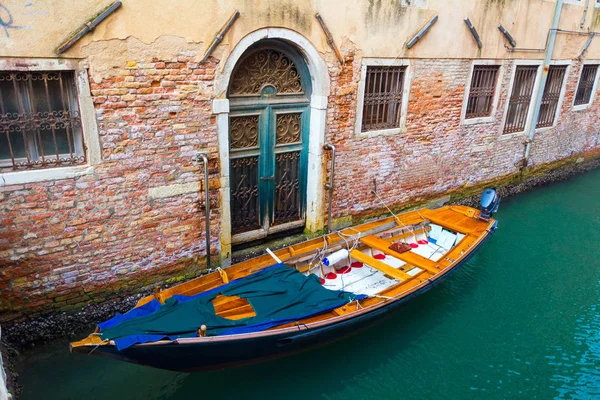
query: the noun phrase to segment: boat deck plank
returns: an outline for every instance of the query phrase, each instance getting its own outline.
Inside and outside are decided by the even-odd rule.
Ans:
[[[349,253],[351,257],[373,268],[378,270],[387,275],[393,278],[398,279],[402,281],[408,281],[414,278],[414,277],[402,271],[380,261],[363,253],[363,252],[357,250],[353,250]]]
[[[409,251],[401,253],[388,249],[391,243],[383,239],[373,236],[369,236],[361,239],[361,242],[366,245],[382,252],[387,255],[392,256],[412,265],[428,271],[434,274],[439,271],[438,264],[424,257]]]

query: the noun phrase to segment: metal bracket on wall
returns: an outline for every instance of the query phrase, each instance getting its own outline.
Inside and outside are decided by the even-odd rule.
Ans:
[[[482,43],[479,35],[477,31],[473,25],[468,17],[465,17],[464,20],[473,37],[476,42],[479,49],[483,48],[482,47]]]
[[[229,19],[221,29],[222,30],[218,31],[203,57],[200,63],[205,62],[222,40],[223,40],[224,36],[234,23],[240,15],[239,10],[235,10]]]
[[[585,8],[584,9],[581,22],[580,25],[580,29],[583,29],[585,25],[586,17],[589,7],[589,1],[591,0],[586,0]],[[594,1],[597,3],[597,0]]]
[[[83,25],[83,27],[68,40],[57,48],[56,53],[61,54],[67,50],[85,35],[90,32],[101,22],[113,12],[117,9],[122,5],[122,1],[117,1],[109,6],[96,17]]]
[[[316,13],[315,16],[317,19],[326,37],[327,41],[327,42],[332,49],[336,55],[336,56],[342,65],[344,63],[344,59],[334,41],[331,33],[319,13]]]
[[[409,49],[413,47],[431,28],[437,21],[438,19],[438,15],[435,15],[432,19],[425,24],[417,33],[407,44],[407,48]]]
[[[328,233],[332,233],[332,205],[334,188],[335,168],[335,161],[336,151],[335,146],[327,142],[324,146],[324,150],[331,150],[332,154],[331,155],[331,175],[329,183],[324,186],[329,192],[328,217]]]
[[[514,39],[506,29],[500,24],[499,23],[498,28],[501,32],[506,38],[509,42],[510,44],[513,48],[516,47],[516,42]]]
[[[192,160],[195,164],[201,160],[203,161],[204,171],[205,210],[205,220],[206,254],[207,270],[210,269],[210,209],[209,186],[208,156],[208,153],[200,152],[193,156]]]

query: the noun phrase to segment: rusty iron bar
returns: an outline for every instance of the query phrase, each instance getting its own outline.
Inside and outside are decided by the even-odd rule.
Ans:
[[[473,69],[472,79],[471,80],[469,94],[465,116],[466,119],[473,118],[486,117],[491,115],[499,67],[498,65],[476,65]]]
[[[545,48],[519,48],[513,47],[515,48],[505,45],[504,46],[507,50],[512,52],[516,51],[531,52],[544,52],[545,50]]]
[[[407,44],[407,48],[409,49],[413,47],[431,28],[437,21],[438,19],[438,15],[435,15],[432,19],[427,22]]]
[[[516,46],[516,42],[514,39],[506,29],[500,24],[499,23],[498,28],[500,31],[506,38],[509,42],[512,47],[515,48]]]
[[[551,127],[554,123],[558,104],[567,66],[565,65],[550,65],[549,68],[547,83],[543,93],[542,104],[536,128]]]
[[[361,128],[363,132],[375,130],[379,130],[397,128],[399,124],[402,101],[403,84],[406,68],[405,66],[369,66],[366,71],[365,88],[373,88],[371,89],[365,89],[363,109],[363,116]]]
[[[559,33],[564,33],[571,34],[582,35],[586,36],[594,34],[600,34],[600,32],[596,31],[590,31],[584,32],[569,30],[561,29],[557,28],[553,28],[549,30],[551,31],[555,31]]]
[[[200,63],[204,63],[220,43],[223,40],[224,36],[231,27],[235,21],[239,18],[240,14],[239,10],[235,10],[234,12],[222,28],[218,31],[203,57]]]
[[[338,48],[335,43],[331,33],[319,13],[316,13],[315,16],[317,19],[326,37],[327,41],[327,42],[332,49],[336,55],[341,64],[344,64],[344,59]]]
[[[84,24],[82,28],[73,36],[67,41],[61,45],[56,50],[58,54],[61,54],[70,48],[74,44],[84,36],[91,31],[101,22],[112,13],[122,5],[122,1],[117,1],[109,6],[96,17],[90,21]]]
[[[468,17],[464,17],[464,21],[471,33],[473,37],[476,42],[479,49],[483,48],[482,47],[482,43],[479,35],[477,31],[473,25]]]
[[[331,175],[330,182],[324,186],[329,192],[328,217],[328,233],[332,233],[332,205],[334,189],[335,170],[335,166],[336,150],[335,146],[330,143],[326,143],[324,146],[324,150],[331,150]]]
[[[526,126],[529,109],[535,83],[536,76],[539,66],[524,65],[520,65],[515,68],[514,82],[511,90],[511,94],[509,99],[508,110],[503,133],[507,134],[524,131]]]
[[[575,96],[574,102],[574,106],[587,104],[591,101],[592,92],[598,68],[598,65],[592,64],[588,64],[583,66],[579,82]]]
[[[75,78],[73,71],[35,72],[26,72],[13,71],[0,74],[0,81],[12,83],[12,93],[0,93],[0,130],[6,137],[8,151],[13,169],[24,168],[41,168],[49,166],[72,165],[80,164],[86,161],[85,144],[81,131],[81,120],[76,95],[70,97],[67,85],[72,85]],[[20,141],[12,135],[21,133],[22,154],[15,154],[15,144]],[[67,140],[68,152],[58,145],[58,135]],[[53,149],[46,152],[43,139],[47,139]],[[11,103],[18,108],[15,112],[10,112],[11,97],[15,100]]]

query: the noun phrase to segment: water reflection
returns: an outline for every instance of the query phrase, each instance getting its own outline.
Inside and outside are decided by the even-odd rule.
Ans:
[[[583,398],[587,399],[600,398],[600,316],[598,312],[598,305],[594,304],[583,311],[576,320],[577,324],[573,341],[576,346],[576,350],[572,352],[557,350],[560,355],[555,357],[549,364],[559,367],[559,372],[553,375],[552,381],[556,383],[559,398]]]

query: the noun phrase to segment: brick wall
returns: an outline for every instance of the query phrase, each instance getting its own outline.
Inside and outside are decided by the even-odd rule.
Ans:
[[[355,132],[357,91],[361,59],[352,56],[342,69],[332,74],[332,83],[336,88],[329,100],[327,138],[338,149],[336,171],[336,192],[334,200],[334,219],[353,215],[355,220],[375,209],[384,208],[371,192],[375,180],[378,193],[384,202],[390,205],[402,204],[461,187],[516,172],[522,162],[527,138],[526,134],[501,135],[501,128],[514,65],[512,61],[504,60],[499,79],[500,94],[494,122],[469,125],[461,124],[461,112],[472,60],[415,60],[411,67],[413,72],[407,118],[407,133],[400,135],[381,135],[373,137],[359,137]],[[597,148],[600,143],[600,105],[597,100],[586,110],[572,111],[572,103],[581,67],[580,63],[574,61],[567,78],[566,94],[561,109],[559,122],[555,128],[541,130],[536,135],[532,150],[530,165],[547,163]]]
[[[204,226],[203,197],[193,193],[169,197],[150,198],[150,190],[161,186],[199,183],[203,170],[190,161],[197,150],[204,150],[210,153],[212,253],[218,253],[220,225],[218,138],[215,119],[211,112],[215,69],[220,66],[215,58],[200,66],[194,57],[182,56],[170,60],[130,61],[114,70],[111,75],[91,84],[99,129],[102,158],[92,174],[64,180],[0,187],[0,320],[11,320],[52,310],[70,310],[92,301],[99,301],[167,279],[178,279],[195,274],[204,262]],[[501,136],[500,131],[512,70],[512,61],[504,61],[500,79],[502,87],[494,123],[461,126],[461,108],[471,66],[471,60],[414,60],[411,67],[413,77],[408,107],[406,134],[358,137],[354,131],[361,58],[350,51],[341,67],[332,54],[326,55],[332,81],[327,114],[326,141],[333,143],[338,151],[333,218],[359,217],[383,208],[370,193],[375,179],[379,195],[387,204],[396,205],[514,172],[523,156],[525,135]],[[537,134],[531,160],[535,166],[598,147],[599,117],[598,100],[588,109],[575,112],[571,106],[581,65],[574,62],[567,78],[567,90],[558,127]]]
[[[131,61],[114,72],[113,76],[90,86],[96,110],[103,162],[94,167],[94,174],[75,178],[0,188],[0,292],[0,313],[5,321],[26,313],[77,308],[90,301],[101,301],[106,297],[168,278],[193,274],[203,261],[198,259],[198,254],[205,254],[203,197],[196,193],[153,199],[149,197],[149,188],[167,185],[199,182],[203,169],[192,164],[192,155],[201,148],[218,155],[216,129],[211,112],[211,90],[216,64],[211,61],[200,66],[193,58],[180,57],[170,60],[155,60],[142,64]],[[214,253],[219,248],[218,158],[208,160],[211,179],[211,224]]]

